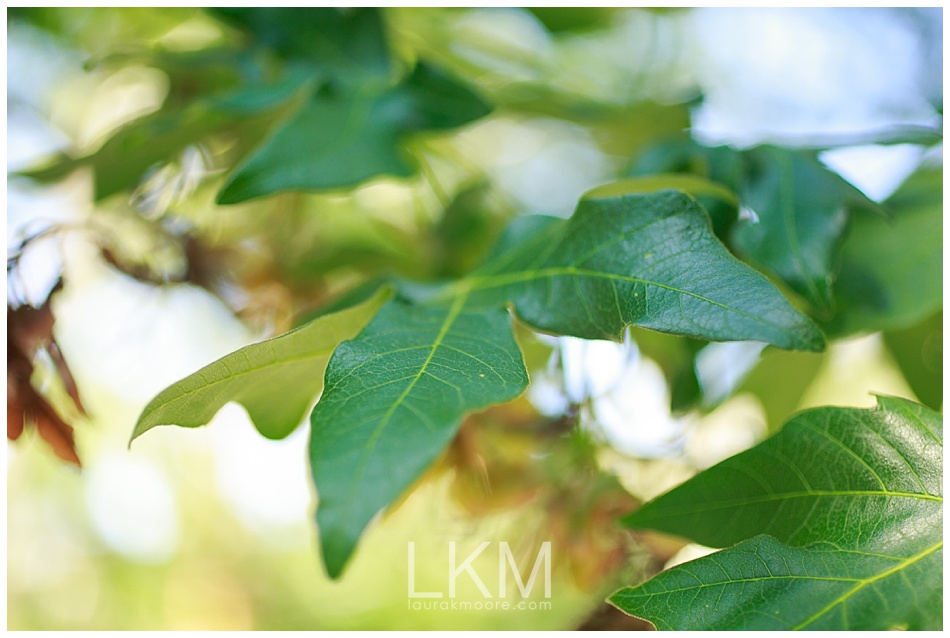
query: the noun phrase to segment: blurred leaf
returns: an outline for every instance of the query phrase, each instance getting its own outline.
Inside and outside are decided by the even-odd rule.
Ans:
[[[636,156],[646,147],[671,138],[686,138],[689,126],[689,110],[686,104],[661,104],[647,101],[624,105],[606,104],[580,96],[564,93],[542,84],[521,83],[508,85],[495,93],[493,97],[500,108],[512,113],[559,118],[586,127],[605,152],[622,157]]]
[[[935,410],[940,410],[943,402],[943,362],[942,343],[943,321],[941,311],[915,326],[906,329],[883,332],[883,340],[911,388],[921,402]]]
[[[375,78],[388,79],[392,69],[382,16],[380,8],[278,7],[217,7],[209,10],[214,15],[252,34],[255,45],[275,53],[289,60],[306,62],[340,82],[359,84]]]
[[[235,122],[238,115],[246,117],[272,112],[312,86],[310,77],[296,72],[275,83],[246,86],[238,90],[194,100],[188,107],[180,110],[164,109],[133,121],[120,129],[95,152],[87,156],[74,159],[64,155],[47,167],[21,172],[22,176],[41,182],[56,182],[77,169],[88,164],[94,171],[94,200],[98,201],[138,185],[148,169],[171,160],[186,147],[199,143],[208,136]],[[241,126],[254,125],[255,120],[247,119],[241,122]]]
[[[814,380],[824,361],[825,354],[783,351],[773,348],[768,348],[762,352],[762,358],[739,387],[737,392],[751,392],[761,404],[766,414],[768,427],[771,432],[777,432],[783,423],[797,410],[802,398]]]
[[[15,309],[8,306],[7,319],[8,344],[7,351],[8,372],[7,399],[8,438],[13,441],[19,438],[27,424],[32,425],[57,456],[78,466],[82,465],[76,451],[72,426],[64,421],[50,403],[32,384],[35,356],[42,350],[48,352],[66,391],[81,414],[85,412],[72,375],[58,348],[52,332],[55,321],[49,299],[39,308],[23,305]],[[51,297],[62,285],[58,282],[51,292]]]
[[[60,7],[8,7],[8,17],[27,21],[54,34],[92,56],[105,56],[134,47],[141,46],[142,42],[151,42],[160,38],[194,16],[198,9],[194,7],[175,7],[171,6],[153,7],[78,7]]]
[[[904,399],[879,396],[876,409],[822,408],[807,411],[790,420],[778,435],[699,474],[682,485],[641,507],[624,520],[627,525],[681,535],[716,548],[740,542],[738,546],[668,570],[644,585],[619,591],[610,599],[624,611],[649,619],[662,628],[743,629],[888,629],[898,625],[933,629],[941,626],[942,588],[942,416],[923,406]]]
[[[610,26],[614,15],[619,9],[610,7],[527,7],[528,11],[538,18],[548,31],[555,33],[596,30]]]
[[[689,139],[667,139],[643,150],[636,158],[629,172],[632,177],[640,177],[660,173],[691,173],[721,184],[737,193],[741,185],[745,169],[742,153],[733,148],[726,146],[707,147]]]
[[[45,398],[41,396],[28,380],[33,366],[28,367],[24,364],[30,362],[8,355],[8,382],[7,395],[8,409],[8,438],[12,440],[18,439],[27,423],[35,427],[38,433],[58,457],[77,466],[82,466],[76,451],[73,428],[61,418]]]
[[[697,176],[671,173],[629,178],[594,188],[586,193],[584,197],[593,198],[618,197],[625,194],[646,193],[666,189],[673,189],[683,191],[696,198],[703,196],[709,196],[734,205],[739,204],[736,194],[721,184]]]
[[[465,308],[465,296],[458,296],[450,307],[418,307],[398,300],[387,304],[356,339],[342,343],[331,358],[326,375],[326,391],[311,415],[312,427],[310,454],[313,477],[319,496],[317,519],[325,563],[331,577],[339,577],[366,525],[379,511],[401,494],[435,459],[455,435],[462,418],[468,412],[513,399],[523,391],[528,382],[520,351],[512,336],[509,317],[503,309],[471,311]]]
[[[631,333],[640,352],[657,363],[663,372],[670,390],[670,409],[675,412],[682,412],[696,407],[702,398],[694,364],[696,353],[709,342],[703,340],[686,338],[654,331],[637,329]]]
[[[63,156],[51,166],[21,173],[25,177],[42,182],[58,181],[81,166],[90,165],[94,173],[94,200],[99,201],[137,185],[146,171],[156,164],[168,161],[186,147],[199,141],[205,136],[225,123],[225,118],[207,110],[190,110],[170,113],[161,112],[135,120],[117,132],[97,151],[91,155],[76,159]]]
[[[154,427],[161,425],[178,425],[184,427],[198,427],[207,424],[226,403],[234,401],[243,405],[257,428],[264,436],[275,439],[287,436],[299,425],[308,409],[323,387],[323,375],[331,354],[340,342],[355,335],[392,293],[384,288],[358,305],[336,313],[326,315],[283,335],[245,347],[222,358],[168,387],[152,400],[140,415],[132,436],[132,440]]]
[[[308,69],[298,67],[290,69],[279,79],[270,83],[246,83],[230,92],[223,92],[208,98],[208,104],[211,109],[232,115],[252,116],[278,108],[301,94],[309,94],[317,85],[320,76]]]
[[[842,248],[841,265],[835,288],[837,313],[828,324],[828,331],[838,337],[857,332],[904,328],[913,325],[942,307],[942,264],[943,240],[942,169],[923,169],[912,175],[884,204],[892,214],[890,219],[868,216],[854,216],[850,230]]]
[[[395,287],[390,277],[378,276],[366,280],[336,297],[304,314],[303,318],[295,322],[295,327],[300,327],[326,315],[339,312],[363,303],[376,295],[381,287],[389,285]]]
[[[247,160],[234,171],[218,196],[218,204],[232,204],[286,190],[308,190],[352,187],[377,175],[410,176],[416,168],[400,145],[408,133],[457,127],[488,114],[490,107],[467,88],[421,63],[407,79],[394,88],[378,91],[370,86],[356,91],[338,90],[328,87],[318,93],[288,122],[280,128]]]
[[[758,219],[741,215],[733,231],[733,241],[740,253],[778,275],[796,291],[803,295],[819,310],[827,314],[833,309],[832,288],[835,257],[848,219],[847,205],[852,204],[872,205],[865,196],[839,176],[820,164],[812,153],[769,147],[759,147],[743,154],[747,167],[741,190],[742,203],[753,210]]]
[[[439,264],[437,275],[446,277],[459,276],[469,271],[481,260],[501,231],[502,217],[492,213],[489,190],[486,184],[482,183],[459,192],[446,209],[434,231],[437,242]]]
[[[714,340],[759,340],[790,349],[822,350],[824,337],[811,321],[793,309],[764,277],[732,257],[711,232],[708,215],[689,196],[675,191],[661,191],[653,194],[583,199],[571,219],[547,224],[544,232],[492,259],[476,271],[466,284],[473,288],[473,304],[496,305],[511,300],[520,318],[540,331],[583,338],[620,340],[623,329],[631,324],[659,331]]]

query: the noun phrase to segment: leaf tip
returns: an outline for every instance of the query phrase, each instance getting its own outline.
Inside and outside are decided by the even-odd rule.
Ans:
[[[799,319],[794,332],[792,340],[789,345],[785,346],[785,349],[796,350],[819,353],[824,352],[827,348],[827,343],[825,335],[815,322],[805,315],[799,313]]]
[[[145,414],[143,414],[136,423],[133,429],[133,431],[128,442],[127,449],[131,449],[132,443],[143,434],[152,428],[153,424],[146,423]]]
[[[320,541],[324,566],[329,577],[333,580],[339,580],[343,573],[353,553],[356,543],[342,530],[320,529]],[[318,528],[319,526],[319,514],[318,516]]]
[[[649,624],[655,631],[657,628],[656,624],[649,619],[631,612],[626,603],[626,597],[637,588],[627,586],[616,591],[607,598],[606,602],[625,614]]]
[[[221,189],[218,193],[215,199],[215,204],[221,206],[231,205],[239,203],[248,198],[242,196],[239,189],[234,188],[234,180],[229,180]]]

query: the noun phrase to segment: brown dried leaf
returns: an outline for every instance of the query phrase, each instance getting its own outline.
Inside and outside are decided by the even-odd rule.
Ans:
[[[8,347],[8,439],[15,440],[21,435],[26,424],[32,422],[40,435],[60,458],[81,466],[75,447],[73,428],[64,421],[49,404],[35,389],[30,382],[32,365],[16,347]]]
[[[48,352],[68,393],[81,413],[85,414],[74,379],[55,341],[52,331],[55,320],[48,299],[39,309],[24,305],[14,309],[8,306],[8,396],[7,403],[8,439],[15,440],[20,437],[27,423],[33,424],[40,435],[60,458],[80,466],[81,464],[75,449],[73,428],[63,420],[43,396],[38,393],[31,383],[34,357],[41,349]],[[61,288],[61,281],[53,289],[51,295]]]

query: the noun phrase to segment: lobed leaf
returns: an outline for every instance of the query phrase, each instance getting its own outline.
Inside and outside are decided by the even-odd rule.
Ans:
[[[635,325],[663,332],[714,340],[759,340],[787,349],[820,350],[825,346],[822,334],[809,319],[794,309],[766,278],[730,255],[712,232],[708,216],[692,197],[677,191],[667,190],[649,194],[583,199],[570,220],[548,222],[543,232],[490,260],[469,279],[477,304],[496,304],[511,301],[520,318],[541,331],[592,339],[618,339],[626,326]]]
[[[197,427],[207,424],[226,403],[234,401],[243,405],[257,428],[265,437],[277,439],[287,436],[300,424],[309,408],[322,389],[325,369],[333,351],[341,341],[353,337],[375,313],[392,293],[385,286],[365,301],[344,310],[322,316],[286,334],[242,348],[222,358],[168,387],[149,403],[140,416],[133,431],[132,440],[156,426],[173,424],[185,427]]]
[[[387,304],[356,339],[339,345],[327,368],[325,393],[311,415],[312,429],[310,449],[311,468],[319,499],[317,517],[325,563],[331,577],[339,577],[365,526],[382,509],[402,493],[425,470],[453,438],[463,417],[469,412],[516,398],[529,383],[520,351],[514,339],[508,315],[503,309],[468,310],[465,295],[457,297],[451,306],[428,307],[410,304],[398,299]]]
[[[662,331],[718,339],[764,339],[785,347],[818,348],[823,345],[821,334],[807,318],[795,311],[763,276],[731,257],[711,232],[708,218],[691,197],[676,191],[583,200],[569,221],[534,216],[520,220],[505,233],[483,267],[470,276],[448,286],[400,284],[401,298],[388,303],[357,338],[340,345],[327,367],[325,392],[312,413],[311,466],[319,497],[317,515],[327,572],[338,577],[368,522],[420,475],[454,436],[459,423],[466,413],[517,397],[527,384],[527,375],[504,308],[509,302],[528,323],[552,332],[590,338],[618,338],[624,327],[632,323]]]
[[[815,149],[789,149],[766,145],[741,151],[726,146],[706,147],[691,141],[674,141],[657,145],[642,154],[632,168],[632,174],[638,176],[674,171],[692,173],[722,184],[738,193],[743,213],[734,224],[717,201],[703,201],[718,210],[714,218],[717,234],[727,239],[741,257],[781,279],[810,302],[823,315],[830,318],[835,306],[833,291],[839,253],[853,206],[875,209],[879,207],[852,185],[818,161]]]

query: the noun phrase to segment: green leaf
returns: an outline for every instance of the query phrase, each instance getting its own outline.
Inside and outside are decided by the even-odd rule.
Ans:
[[[268,112],[274,112],[304,92],[312,89],[313,77],[299,72],[288,73],[282,80],[269,84],[248,85],[241,89],[201,98],[192,102],[189,107],[182,109],[164,109],[133,121],[117,131],[94,153],[78,158],[62,155],[44,167],[19,173],[23,176],[44,183],[58,181],[82,166],[90,166],[93,171],[94,200],[99,201],[137,186],[149,169],[173,159],[188,146],[200,143],[206,138],[243,117],[243,124],[253,123],[252,116],[267,117]]]
[[[786,424],[780,433],[752,449],[720,463],[637,510],[625,519],[626,525],[678,534],[712,547],[737,546],[664,572],[641,587],[623,589],[611,599],[624,611],[647,618],[663,628],[746,629],[785,628],[886,629],[902,623],[914,628],[935,628],[941,625],[942,587],[942,416],[923,406],[904,399],[880,396],[876,409],[821,408],[803,412]]]
[[[243,405],[257,428],[265,437],[277,439],[287,436],[300,424],[309,408],[323,387],[324,372],[332,352],[341,341],[355,336],[392,293],[390,288],[382,288],[371,297],[355,306],[319,318],[286,334],[242,348],[220,359],[165,389],[149,403],[139,418],[132,436],[133,440],[151,428],[161,425],[177,425],[185,427],[197,427],[207,424],[226,403],[234,401]]]
[[[158,163],[167,162],[187,146],[195,143],[227,122],[227,118],[217,113],[203,109],[188,109],[184,111],[160,112],[135,120],[118,131],[96,152],[82,158],[73,158],[63,155],[46,167],[18,173],[23,176],[41,182],[58,181],[80,167],[90,165],[94,173],[94,200],[99,201],[137,185],[147,170]]]
[[[835,289],[838,312],[828,324],[829,332],[841,336],[857,332],[906,328],[926,318],[942,307],[943,239],[942,169],[923,169],[911,176],[884,204],[893,213],[890,219],[856,215],[842,249],[841,266]]]
[[[324,87],[293,118],[280,128],[254,153],[234,171],[218,196],[218,204],[232,204],[286,190],[312,190],[351,187],[379,175],[407,177],[414,173],[415,165],[402,146],[405,136],[414,132],[457,127],[487,114],[490,109],[478,96],[435,70],[420,64],[404,82],[393,88],[381,89],[370,84],[358,90]]]
[[[340,575],[366,525],[382,509],[402,493],[429,466],[454,436],[463,417],[469,412],[516,398],[528,384],[521,353],[514,339],[508,314],[503,309],[467,310],[463,294],[449,306],[429,307],[410,304],[398,299],[387,304],[355,340],[342,343],[331,358],[326,374],[326,391],[311,415],[312,426],[310,460],[318,497],[317,519],[325,563],[332,578]]]
[[[593,189],[586,194],[587,197],[602,197],[615,196],[627,193],[648,192],[665,189],[681,190],[691,195],[706,210],[710,217],[714,234],[721,239],[726,237],[736,220],[739,201],[737,195],[730,188],[701,176],[678,173],[661,173],[628,178]]]
[[[838,256],[849,217],[849,206],[877,209],[876,205],[849,183],[817,161],[816,150],[797,150],[766,146],[740,151],[726,146],[704,147],[693,141],[672,141],[656,145],[642,154],[634,164],[630,174],[643,177],[653,173],[686,172],[707,178],[737,192],[744,212],[733,226],[732,210],[722,209],[722,202],[703,200],[713,217],[717,236],[726,237],[738,254],[766,272],[776,275],[804,297],[822,314],[830,317],[834,306],[832,289]]]
[[[609,27],[617,12],[617,8],[603,7],[529,7],[527,8],[544,26],[550,33],[577,32],[591,31]]]
[[[790,547],[766,536],[760,536],[731,548],[668,570],[639,587],[620,590],[610,597],[610,602],[625,612],[648,620],[661,630],[883,630],[898,627],[910,629],[941,629],[942,585],[942,540],[907,557],[843,551],[827,543],[805,548]],[[939,518],[927,522],[939,524]]]
[[[663,142],[647,149],[636,160],[630,170],[630,175],[636,178],[644,178],[656,174],[689,173],[720,185],[730,193],[737,193],[743,181],[745,163],[741,153],[727,146],[711,147],[702,146],[691,140],[673,140]],[[729,199],[705,193],[692,193],[708,211],[712,220],[714,232],[723,242],[728,242],[737,217],[739,201],[736,194]]]
[[[821,311],[829,314],[833,307],[832,288],[835,259],[848,219],[847,205],[854,204],[873,206],[864,195],[840,177],[820,164],[812,153],[771,147],[759,147],[743,154],[747,166],[741,189],[742,203],[751,209],[757,217],[741,216],[733,231],[733,241],[739,253],[777,275]]]
[[[311,92],[318,83],[318,76],[307,68],[292,68],[276,81],[269,83],[247,83],[232,91],[213,96],[208,99],[209,107],[215,110],[232,115],[248,117],[277,108],[298,96],[303,97]]]
[[[331,75],[339,81],[359,83],[375,77],[387,78],[392,68],[381,12],[378,8],[357,8],[343,9],[324,7],[221,7],[211,9],[213,14],[234,25],[249,32],[255,39],[255,44],[288,59],[305,62]]]
[[[669,140],[654,145],[644,150],[632,165],[630,172],[631,177],[641,177],[661,173],[682,172],[695,174],[721,184],[735,191],[741,185],[746,168],[742,152],[727,146],[706,147],[692,140]]]
[[[770,432],[775,433],[796,412],[804,395],[815,379],[828,354],[783,351],[768,347],[762,354],[762,358],[742,383],[737,392],[752,392],[765,411]]]
[[[683,174],[669,173],[671,174],[658,174],[629,178],[594,188],[584,195],[588,198],[600,198],[615,197],[627,194],[646,193],[667,189],[681,190],[696,198],[707,196],[720,200],[733,205],[738,205],[738,199],[735,193],[721,184],[699,176]]]
[[[571,219],[545,221],[543,231],[491,259],[463,284],[473,289],[472,302],[491,307],[511,300],[520,318],[541,331],[584,338],[619,340],[625,327],[632,324],[654,330],[712,340],[760,340],[788,349],[821,350],[824,346],[823,336],[812,322],[794,309],[764,276],[732,257],[711,231],[709,217],[690,195],[669,190],[643,195],[583,199]]]
[[[851,547],[859,542],[864,527],[912,521],[925,508],[941,506],[942,421],[939,415],[922,406],[903,399],[880,397],[878,407],[869,410],[853,408],[822,408],[806,411],[789,421],[779,433],[754,448],[720,463],[635,511],[624,520],[627,525],[685,536],[707,546],[724,547],[761,533],[798,545],[824,541]]]
[[[922,403],[938,411],[943,403],[943,368],[942,341],[943,323],[941,311],[917,325],[906,329],[883,332],[884,342],[914,393]]]
[[[465,274],[482,261],[486,251],[491,248],[502,229],[505,219],[494,210],[488,185],[482,182],[463,190],[456,194],[434,229],[433,240],[437,263],[436,274],[441,277],[457,277]]]
[[[673,190],[658,193],[583,200],[571,220],[536,217],[520,218],[503,235],[482,269],[452,285],[402,284],[399,290],[406,299],[390,302],[357,338],[338,347],[327,369],[326,391],[312,413],[311,466],[319,497],[317,515],[327,572],[338,577],[368,522],[420,475],[452,438],[462,417],[468,412],[516,397],[528,381],[504,308],[509,302],[523,319],[542,330],[581,337],[618,339],[625,325],[634,324],[668,332],[713,338],[769,340],[785,347],[821,348],[821,334],[807,318],[795,311],[763,276],[731,257],[713,235],[705,212],[687,195]]]

